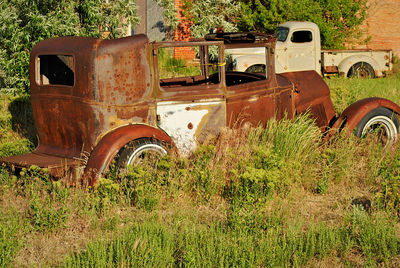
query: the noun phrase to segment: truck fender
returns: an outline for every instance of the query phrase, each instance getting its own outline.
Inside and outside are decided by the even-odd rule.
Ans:
[[[355,64],[359,62],[365,62],[371,65],[375,72],[375,76],[377,77],[382,76],[381,68],[377,61],[370,57],[362,55],[356,55],[354,56],[350,56],[341,61],[338,66],[338,70],[340,75],[343,75],[347,77],[351,67]]]
[[[240,71],[245,72],[250,66],[263,64],[264,66],[266,62],[266,60],[265,55],[245,55],[241,56],[234,58],[235,64],[236,64],[235,71]]]
[[[103,137],[92,151],[90,154],[87,164],[83,172],[82,182],[92,187],[98,178],[106,169],[120,149],[129,142],[141,138],[152,138],[172,144],[171,138],[162,130],[146,125],[137,124],[133,125],[127,125],[116,129],[110,132]]]
[[[379,107],[383,107],[390,110],[398,115],[400,114],[400,106],[393,102],[384,98],[372,97],[373,98],[368,98],[360,100],[354,103],[347,107],[335,122],[332,127],[331,131],[328,136],[331,137],[345,125],[347,134],[351,134],[361,120],[371,111]]]

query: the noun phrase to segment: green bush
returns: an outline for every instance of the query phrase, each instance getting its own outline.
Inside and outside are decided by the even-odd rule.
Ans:
[[[288,21],[311,21],[315,23],[319,26],[321,34],[321,43],[323,48],[343,48],[345,42],[354,41],[361,37],[362,32],[359,27],[365,19],[367,9],[366,0],[355,1],[349,0],[324,0],[320,1],[314,0],[305,0],[301,1],[293,0],[284,0],[262,1],[258,0],[252,1],[248,1],[242,0],[242,5],[244,10],[238,26],[243,30],[248,30],[264,32],[268,32],[275,31],[278,24]]]

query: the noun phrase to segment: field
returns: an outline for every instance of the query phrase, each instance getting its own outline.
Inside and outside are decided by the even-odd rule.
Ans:
[[[4,169],[0,169],[0,266],[22,267],[39,266],[83,267],[123,267],[127,266],[144,267],[271,267],[294,266],[329,267],[379,266],[400,267],[400,142],[385,151],[373,136],[360,140],[353,137],[338,136],[331,144],[323,144],[319,130],[306,115],[293,121],[270,121],[266,128],[244,128],[238,131],[224,130],[219,138],[201,146],[190,158],[166,157],[156,162],[133,167],[123,178],[110,175],[100,180],[95,190],[66,187],[63,181],[52,181],[44,170],[34,167],[23,171],[19,177],[11,175]],[[0,96],[0,157],[30,151],[36,143],[29,106],[29,98]],[[376,96],[386,97],[400,104],[400,75],[382,79],[327,79],[336,110],[341,113],[350,103],[365,97]]]

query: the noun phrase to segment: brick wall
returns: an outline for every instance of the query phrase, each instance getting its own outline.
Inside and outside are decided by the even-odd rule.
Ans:
[[[368,17],[363,26],[363,27],[371,38],[370,42],[366,45],[362,46],[363,48],[378,49],[392,49],[394,53],[398,56],[400,56],[400,0],[369,0],[368,3],[369,8],[368,11]]]
[[[191,23],[188,19],[183,16],[181,8],[183,4],[181,0],[175,0],[175,7],[177,8],[178,12],[177,16],[180,22],[174,33],[174,40],[177,41],[188,41],[191,37],[190,28],[192,24]],[[188,47],[179,47],[174,49],[174,57],[179,58],[181,58],[189,60],[193,60],[195,57],[195,51],[192,49]]]

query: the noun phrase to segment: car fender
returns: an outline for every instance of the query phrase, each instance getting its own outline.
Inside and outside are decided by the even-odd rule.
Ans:
[[[372,97],[373,98],[368,98],[360,100],[354,103],[347,107],[335,122],[332,127],[333,134],[331,133],[330,137],[339,130],[344,127],[344,122],[345,124],[347,134],[351,134],[361,120],[371,111],[379,107],[384,107],[390,110],[399,115],[400,113],[400,106],[393,102],[384,98]]]
[[[378,62],[372,58],[367,56],[361,55],[355,55],[346,58],[339,63],[338,68],[339,74],[346,76],[347,76],[350,69],[353,65],[359,62],[365,62],[371,65],[373,68],[375,72],[375,76],[377,77],[382,76],[381,68]]]
[[[97,179],[106,169],[120,149],[129,142],[141,138],[152,138],[172,144],[171,138],[163,131],[157,128],[146,125],[138,124],[133,125],[127,125],[116,129],[108,133],[102,138],[91,152],[86,166],[83,173],[83,183],[87,184],[91,186],[95,183]]]

